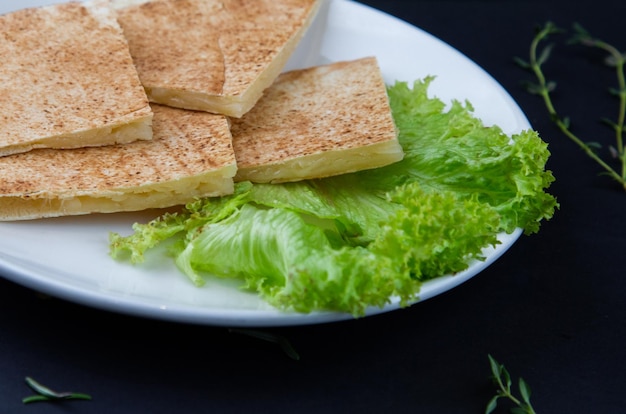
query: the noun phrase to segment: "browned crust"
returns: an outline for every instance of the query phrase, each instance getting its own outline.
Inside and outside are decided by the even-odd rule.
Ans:
[[[246,112],[256,101],[260,94],[275,78],[291,53],[282,53],[288,43],[294,47],[319,8],[319,0],[153,0],[130,6],[118,0],[118,19],[123,28],[142,82],[152,101],[192,109],[211,110],[233,116],[240,116],[239,109],[234,110],[218,106],[234,102],[226,100],[221,104],[218,98],[231,98]],[[179,95],[182,91],[218,99],[217,104],[211,103],[207,107],[181,99],[165,102],[161,96],[164,89]],[[269,78],[263,74],[278,59],[279,68]],[[259,87],[258,93],[246,94],[257,83]]]
[[[8,153],[29,149],[29,143],[36,142],[38,146],[45,146],[46,138],[106,127],[114,127],[151,117],[151,112],[145,92],[140,82],[121,29],[106,6],[98,2],[79,3],[73,2],[46,7],[26,9],[0,16],[0,135],[0,152]]]
[[[168,191],[179,180],[225,169],[232,170],[231,178],[236,168],[228,122],[224,116],[154,105],[154,139],[150,141],[139,141],[127,144],[65,150],[42,149],[0,158],[0,219],[20,219],[20,213],[1,208],[11,197],[22,200],[55,199],[68,199],[82,196],[104,198],[127,197],[141,197],[150,192]],[[57,215],[53,212],[41,210],[38,217]],[[186,196],[188,201],[203,195],[190,193]],[[139,208],[165,207],[147,204]],[[91,211],[80,211],[84,214]]]
[[[397,141],[397,133],[392,117],[384,82],[375,58],[364,58],[354,61],[333,63],[329,65],[283,73],[267,91],[252,110],[239,119],[231,119],[231,130],[239,171],[251,170],[264,166],[275,165],[278,170],[286,163],[315,154],[334,153],[361,147],[366,147],[389,141]],[[337,164],[336,173],[347,172]],[[376,166],[374,158],[371,165]],[[288,176],[280,180],[288,180]]]
[[[262,69],[268,66],[290,39],[300,32],[310,19],[312,11],[318,6],[314,0],[234,0],[224,2],[226,13],[219,24],[220,30],[220,47],[224,54],[225,66],[225,80],[222,95],[239,95],[260,76]],[[255,22],[251,25],[243,22]]]
[[[165,1],[150,1],[140,5],[123,8],[117,11],[119,21],[123,28],[130,47],[131,53],[143,84],[147,88],[157,87],[170,89],[203,91],[209,94],[221,94],[224,82],[224,58],[219,46],[219,31],[213,28],[214,16],[219,13],[222,7],[219,1],[173,0]]]

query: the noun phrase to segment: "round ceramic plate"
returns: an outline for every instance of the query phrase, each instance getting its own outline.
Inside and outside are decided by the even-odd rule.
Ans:
[[[155,217],[155,212],[137,213],[81,216],[20,222],[0,223],[0,275],[22,285],[63,299],[98,308],[133,315],[189,323],[238,327],[259,327],[314,324],[350,319],[351,315],[332,312],[318,312],[303,314],[278,311],[264,302],[256,295],[239,289],[236,281],[210,279],[203,288],[194,287],[175,267],[172,261],[159,251],[149,252],[149,259],[140,267],[112,260],[108,254],[108,232],[129,234],[133,222],[144,222]],[[376,55],[386,81],[392,83],[398,80],[411,82],[433,74],[436,78],[428,90],[445,102],[468,99],[475,108],[475,113],[487,124],[497,124],[508,134],[531,128],[525,115],[504,89],[488,74],[462,54],[424,31],[374,9],[347,0],[331,0],[317,63],[324,63]],[[466,271],[452,276],[444,276],[423,284],[419,301],[434,297],[461,284],[485,269],[506,251],[522,233],[518,230],[512,234],[501,234],[499,246],[485,250],[486,260],[472,263]],[[50,0],[34,1],[5,1],[0,6],[0,13],[24,7],[51,4]],[[368,309],[367,316],[400,308],[396,300],[385,307]]]

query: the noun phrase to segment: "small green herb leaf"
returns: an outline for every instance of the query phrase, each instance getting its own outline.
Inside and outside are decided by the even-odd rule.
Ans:
[[[600,143],[594,142],[591,142],[587,143],[589,150],[593,152],[595,154],[599,154],[599,150],[603,149],[602,148],[602,146]]]
[[[530,388],[527,383],[522,379],[524,378],[519,378],[519,387],[520,393],[524,402],[528,404],[530,403],[530,398],[531,392]]]
[[[490,355],[488,355],[488,357],[490,364],[492,375],[495,377],[499,377],[500,375],[500,366],[496,360]]]
[[[497,395],[490,400],[486,408],[485,413],[485,414],[489,414],[493,412],[497,407],[497,402],[500,397],[501,396]]]
[[[519,66],[525,69],[530,69],[531,67],[530,63],[527,61],[518,57],[514,57],[514,62]]]
[[[616,129],[618,128],[618,125],[614,122],[611,120],[607,118],[603,118],[602,117],[601,122],[615,130]]]
[[[612,67],[617,67],[621,59],[622,61],[623,57],[619,56],[609,55],[604,59],[604,62],[607,66]]]
[[[287,339],[283,336],[263,331],[258,330],[246,329],[240,329],[230,328],[229,332],[241,334],[245,335],[266,341],[274,343],[280,346],[283,351],[292,359],[299,360],[300,358],[299,354],[295,350]]]
[[[554,47],[554,44],[548,44],[542,51],[540,55],[537,60],[537,64],[541,66],[542,65],[548,60],[551,54]]]
[[[511,378],[509,373],[504,366],[501,366],[501,374],[504,380],[505,381],[503,381],[506,387],[507,391],[510,390],[512,383]]]
[[[485,414],[493,413],[497,406],[497,400],[504,397],[516,405],[511,409],[511,413],[536,414],[530,402],[530,388],[526,382],[520,377],[518,382],[521,400],[514,395],[511,390],[511,377],[504,365],[500,364],[490,355],[488,355],[490,366],[494,381],[498,389],[495,396],[490,399],[485,410]]]
[[[26,397],[22,399],[22,402],[25,404],[36,402],[49,401],[51,401],[52,400],[48,397],[41,395],[34,395],[32,396]]]
[[[30,388],[38,394],[36,395],[23,398],[22,401],[25,404],[34,402],[47,401],[70,400],[92,400],[91,396],[87,394],[70,392],[57,392],[43,385],[30,377],[26,377],[25,380]]]
[[[538,95],[542,95],[543,93],[546,89],[544,86],[534,83],[528,82],[524,82],[527,91],[532,94]]]

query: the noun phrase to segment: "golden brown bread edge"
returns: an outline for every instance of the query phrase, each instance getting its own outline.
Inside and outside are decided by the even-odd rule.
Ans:
[[[0,57],[0,156],[27,151],[36,148],[68,148],[114,144],[152,138],[151,122],[152,112],[132,60],[126,40],[113,12],[105,0],[92,0],[84,3],[72,2],[43,7],[25,9],[0,16]]]
[[[367,57],[351,61],[345,61],[281,74],[255,106],[241,118],[231,120],[231,130],[238,167],[236,181],[270,182],[274,183],[326,177],[365,169],[378,168],[403,159],[403,151],[397,139],[397,132],[391,112],[385,83],[376,58]]]
[[[173,108],[154,104],[154,139],[121,145],[65,150],[42,149],[0,158],[0,220],[18,220],[81,214],[141,210],[181,205],[201,197],[228,195],[233,191],[233,181],[280,182],[317,178],[384,166],[402,159],[403,151],[399,145],[383,78],[375,57],[359,59],[288,72],[281,75],[254,108],[241,119],[233,119],[210,113]]]
[[[42,149],[0,158],[0,220],[21,220],[93,213],[107,213],[169,207],[188,203],[199,197],[219,196],[232,193],[236,165],[227,117],[203,112],[189,111],[157,105],[153,105],[154,115],[154,139],[150,141],[138,141],[126,144],[64,150]]]
[[[223,114],[239,118],[253,106],[282,70],[320,9],[321,0],[111,0],[125,34],[142,83],[151,102],[177,107]]]

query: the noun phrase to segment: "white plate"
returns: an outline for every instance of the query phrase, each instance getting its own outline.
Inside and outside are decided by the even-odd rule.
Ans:
[[[239,327],[302,325],[351,319],[351,315],[329,312],[317,312],[309,314],[286,313],[273,309],[255,295],[241,291],[233,281],[210,281],[202,288],[195,287],[176,270],[171,260],[154,251],[145,265],[133,266],[125,262],[117,262],[108,257],[108,232],[128,234],[134,221],[144,222],[154,216],[145,213],[97,215],[8,223],[0,223],[0,275],[30,288],[71,301],[102,309],[140,316],[189,323]],[[447,102],[453,99],[468,99],[486,124],[497,124],[507,133],[514,133],[531,127],[518,106],[496,81],[470,60],[446,44],[417,28],[374,9],[345,0],[332,0],[322,50],[321,62],[353,59],[373,55],[378,58],[386,81],[391,83],[396,80],[411,81],[433,74],[436,78],[429,91]],[[429,299],[463,283],[491,264],[513,244],[521,234],[519,230],[510,235],[500,234],[501,245],[486,251],[487,259],[483,262],[472,263],[469,269],[457,275],[441,277],[424,284],[419,299]],[[4,0],[0,6],[0,13],[27,6],[50,4],[47,0],[23,2]],[[369,309],[367,316],[398,309],[398,302],[394,302],[386,307]]]

